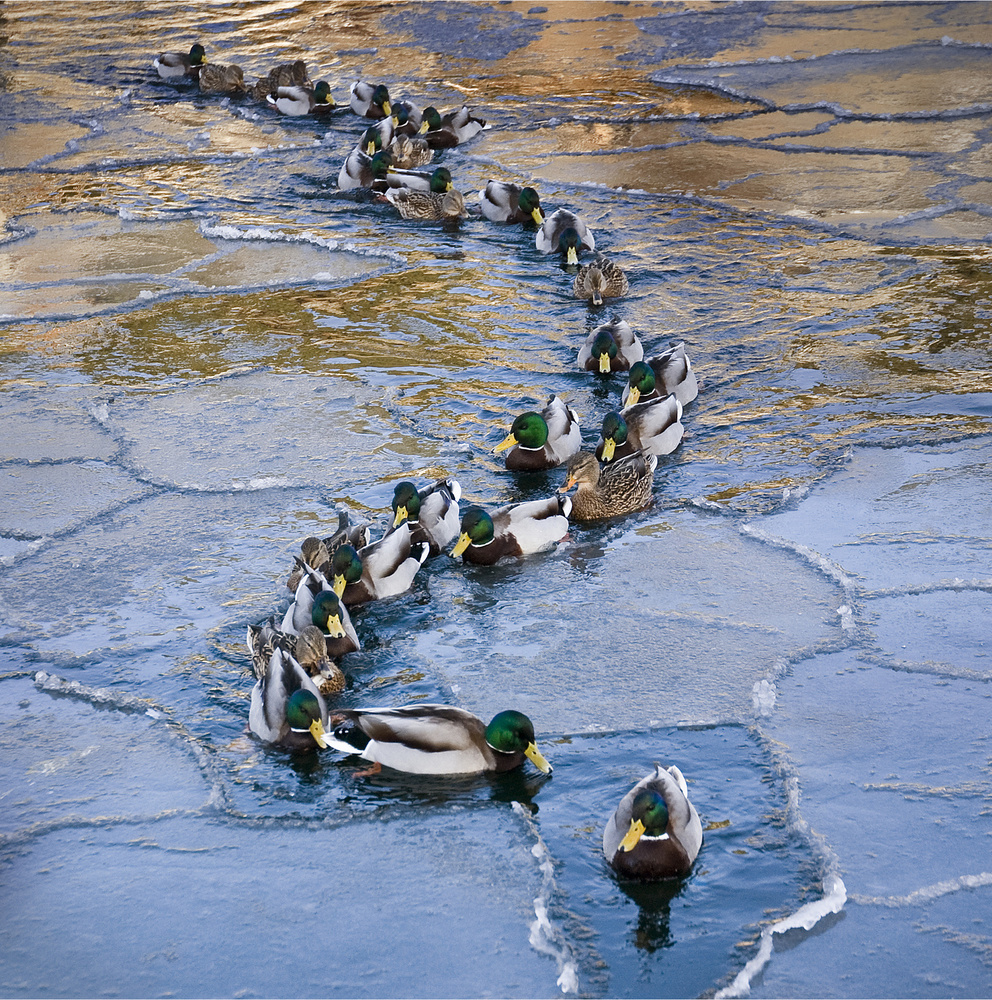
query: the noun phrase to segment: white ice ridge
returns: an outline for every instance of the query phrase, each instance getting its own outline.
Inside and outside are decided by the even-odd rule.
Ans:
[[[771,715],[777,701],[777,694],[774,682],[766,677],[754,683],[752,690],[752,703],[755,716],[766,717]]]
[[[34,684],[39,690],[77,697],[94,705],[106,705],[127,711],[138,711],[154,719],[162,718],[165,711],[148,699],[138,697],[125,692],[112,690],[108,688],[94,688],[83,685],[77,681],[69,681],[40,669],[34,676]]]
[[[536,840],[531,852],[538,861],[543,878],[540,894],[534,901],[536,920],[531,924],[529,942],[534,949],[555,959],[559,973],[557,984],[563,993],[578,993],[578,969],[570,947],[561,928],[552,921],[548,914],[548,905],[554,885],[554,871],[550,854],[529,812],[519,802],[513,802],[512,807]]]
[[[749,524],[745,524],[740,527],[740,533],[777,547],[789,550],[800,556],[828,577],[834,580],[847,592],[851,592],[854,588],[854,581],[842,568],[825,556],[810,547],[776,536]]]
[[[929,885],[902,896],[875,897],[853,894],[849,897],[853,902],[863,905],[872,905],[893,908],[925,904],[940,897],[954,892],[992,886],[992,872],[984,872],[974,875],[964,875]]]
[[[256,241],[287,242],[291,243],[298,242],[310,244],[333,250],[338,248],[338,241],[321,236],[310,231],[294,234],[289,234],[262,226],[239,227],[232,225],[211,224],[203,221],[197,229],[204,236],[218,239]]]
[[[824,879],[824,896],[819,900],[804,905],[793,914],[766,927],[762,932],[758,951],[738,974],[730,985],[716,992],[715,998],[731,998],[748,996],[752,979],[769,962],[773,948],[773,935],[796,929],[810,930],[823,918],[842,909],[847,899],[846,887],[839,876],[831,875]]]

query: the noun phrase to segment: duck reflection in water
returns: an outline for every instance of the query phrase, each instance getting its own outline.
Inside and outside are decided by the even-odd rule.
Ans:
[[[632,928],[631,941],[638,949],[650,953],[672,946],[675,942],[670,933],[670,903],[682,893],[686,881],[677,877],[655,882],[618,880],[618,886],[638,907],[636,923]]]

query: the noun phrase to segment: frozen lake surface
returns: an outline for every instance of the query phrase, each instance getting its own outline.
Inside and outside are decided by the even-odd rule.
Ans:
[[[675,3],[138,5],[7,2],[0,13],[0,651],[0,996],[992,996],[989,594],[992,590],[992,252],[988,137],[992,119],[992,8],[989,4]],[[578,412],[587,449],[625,382],[579,370],[575,357],[588,332],[615,315],[628,321],[651,356],[683,340],[701,384],[679,449],[659,461],[651,507],[618,521],[574,526],[555,551],[487,569],[442,555],[425,565],[409,593],[354,613],[363,649],[344,658],[346,707],[444,700],[486,717],[511,706],[529,714],[554,777],[527,768],[494,778],[369,777],[334,752],[298,757],[262,744],[246,729],[252,677],[243,634],[290,604],[285,580],[304,536],[330,533],[341,508],[383,527],[396,481],[456,476],[467,500],[490,506],[551,494],[563,474],[512,474],[492,452],[516,415],[558,393]],[[490,178],[535,185],[545,207],[577,210],[630,278],[630,294],[598,311],[571,297],[572,272],[535,249],[533,232],[472,217],[453,230],[400,219],[392,207],[337,190],[338,170],[364,124],[348,111],[290,120],[257,103],[160,82],[150,60],[198,41],[250,82],[299,57],[341,103],[358,77],[444,110],[468,102],[492,127],[440,158],[470,202]],[[704,826],[703,850],[687,879],[649,887],[618,882],[601,857],[602,828],[622,795],[658,761],[681,768]]]

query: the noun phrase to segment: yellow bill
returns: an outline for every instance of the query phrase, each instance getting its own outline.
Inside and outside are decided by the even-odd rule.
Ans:
[[[628,831],[621,843],[619,850],[627,852],[632,851],[639,841],[645,831],[645,827],[641,820],[632,820]]]
[[[494,454],[500,452],[516,445],[518,442],[514,434],[511,431],[494,449]]]
[[[320,748],[327,748],[329,745],[325,737],[321,719],[315,719],[310,725],[309,730]]]
[[[527,758],[531,760],[538,769],[544,773],[551,773],[553,768],[540,752],[534,743],[529,743],[524,751]]]

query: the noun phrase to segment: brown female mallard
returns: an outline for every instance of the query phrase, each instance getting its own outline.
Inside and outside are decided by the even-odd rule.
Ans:
[[[573,293],[576,298],[588,300],[594,305],[602,305],[605,298],[613,298],[625,296],[629,289],[629,280],[620,267],[601,255],[598,254],[596,262],[581,266],[573,282]]]
[[[274,94],[279,87],[313,87],[305,63],[302,59],[293,63],[281,64],[272,69],[267,76],[259,79],[252,89],[253,95],[258,101],[265,101],[269,94]]]
[[[402,188],[391,188],[384,193],[388,201],[395,206],[404,219],[453,222],[468,216],[463,196],[455,188],[443,194]]]
[[[619,516],[644,508],[651,500],[654,473],[658,461],[656,456],[635,452],[602,468],[593,453],[580,452],[569,460],[566,481],[558,492],[565,493],[574,486],[578,487],[572,502],[571,520],[588,521]]]
[[[345,686],[345,678],[338,666],[327,656],[323,635],[317,626],[308,626],[298,635],[289,634],[276,627],[274,620],[260,626],[248,626],[246,640],[251,657],[254,674],[263,687],[279,673],[288,677],[301,671],[313,684],[323,697],[342,691]]]
[[[387,147],[390,157],[390,162],[392,166],[398,169],[412,170],[426,166],[433,160],[434,152],[423,139],[395,133]]]
[[[242,68],[236,64],[225,65],[210,63],[206,63],[200,68],[199,79],[199,88],[201,94],[219,93],[241,95],[246,93],[248,89],[244,81]]]

